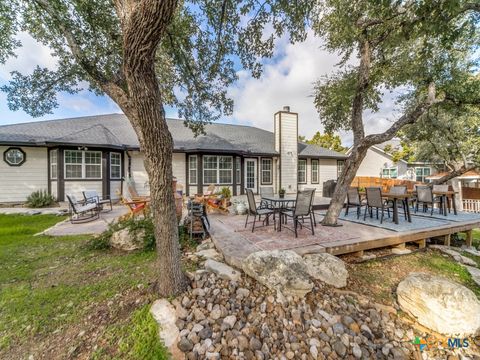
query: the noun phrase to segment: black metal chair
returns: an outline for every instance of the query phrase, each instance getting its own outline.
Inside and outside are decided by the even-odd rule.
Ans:
[[[85,190],[87,191],[83,191],[83,195],[86,202],[95,202],[98,206],[100,210],[104,210],[104,205],[109,205],[110,209],[105,211],[112,211],[113,207],[112,206],[112,200],[108,197],[103,197],[101,198],[98,194],[96,190]]]
[[[366,217],[368,210],[372,219],[373,215],[373,208],[377,209],[376,210],[376,217],[378,220],[379,213],[379,209],[381,209],[381,214],[380,223],[383,223],[384,214],[384,210],[387,209],[388,217],[390,217],[389,208],[393,208],[393,204],[384,201],[382,195],[381,188],[375,187],[367,187],[366,190],[366,198],[367,200],[364,215],[364,222],[366,219]]]
[[[97,203],[93,202],[82,201],[78,201],[75,196],[71,195],[66,195],[69,204],[70,220],[71,223],[81,223],[91,221],[99,218],[100,210]]]
[[[268,196],[272,197],[273,195],[274,197],[274,188],[272,187],[260,187],[260,193],[261,197]],[[270,201],[263,199],[261,199],[260,204],[261,207],[271,208],[273,209],[274,208],[274,204]]]
[[[440,214],[443,214],[443,196],[433,196],[433,189],[429,186],[417,186],[417,200],[415,208],[415,213],[418,213],[419,205],[423,205],[423,212],[427,212],[429,206],[431,206],[431,215],[433,215],[435,203],[439,205],[439,210]]]
[[[311,230],[313,236],[314,234],[314,227],[312,211],[312,201],[314,194],[315,190],[304,190],[297,193],[295,206],[293,210],[282,210],[280,216],[280,231],[282,227],[282,217],[288,218],[292,218],[294,228],[292,229],[285,226],[288,229],[294,232],[296,237],[298,237],[298,232],[297,230],[298,226],[305,227]],[[310,220],[310,228],[306,227],[303,223],[306,218]]]
[[[350,206],[351,207],[355,207],[357,210],[357,218],[358,220],[361,214],[361,208],[365,203],[361,198],[360,196],[358,187],[352,187],[347,190],[347,200],[346,205],[345,216],[347,216],[349,211]]]
[[[263,221],[264,226],[269,225],[269,219],[271,215],[275,215],[275,210],[271,208],[262,206],[262,204],[257,207],[252,189],[245,189],[246,191],[248,202],[248,210],[246,219],[245,224],[245,228],[247,227],[248,221],[250,215],[254,216],[252,228],[252,232],[254,232],[255,226],[257,220],[257,216],[259,217],[258,221],[261,221],[260,217],[265,215],[265,219]],[[276,231],[275,218],[274,220],[274,228]]]
[[[449,190],[449,185],[439,184],[441,185],[433,185],[433,192],[437,191],[442,192],[448,192]],[[437,198],[444,198],[441,200],[445,201],[445,204],[449,213],[450,213],[450,207],[451,209],[449,198],[448,196],[440,195],[442,196],[437,196]]]
[[[311,210],[313,218],[315,228],[316,226],[316,220],[315,213],[313,207],[315,198],[316,188],[306,188],[303,190],[309,190],[313,191],[313,194],[311,202]]]

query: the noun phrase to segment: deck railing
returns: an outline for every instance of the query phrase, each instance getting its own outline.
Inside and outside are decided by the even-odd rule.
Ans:
[[[462,201],[463,207],[463,211],[469,212],[480,213],[480,199],[463,199]]]

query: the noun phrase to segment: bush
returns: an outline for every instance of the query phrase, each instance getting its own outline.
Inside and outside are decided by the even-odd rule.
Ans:
[[[228,199],[231,198],[231,191],[229,187],[222,187],[220,193],[223,197]]]
[[[27,206],[33,208],[39,208],[51,206],[56,203],[56,199],[50,194],[45,190],[39,190],[30,194],[27,198]]]

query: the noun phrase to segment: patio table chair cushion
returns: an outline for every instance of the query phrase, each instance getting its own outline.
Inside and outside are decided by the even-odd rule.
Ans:
[[[94,202],[97,204],[101,206],[107,204],[111,205],[110,206],[110,210],[112,210],[112,203],[111,199],[107,198],[101,198],[98,194],[96,190],[85,190],[87,191],[83,191],[83,195],[86,202]]]

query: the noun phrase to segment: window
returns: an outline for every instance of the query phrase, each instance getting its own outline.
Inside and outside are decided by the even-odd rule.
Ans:
[[[57,158],[58,154],[58,150],[51,150],[50,153],[50,175],[51,179],[57,179],[58,173],[58,162]]]
[[[311,183],[314,184],[318,184],[319,182],[319,160],[317,159],[312,159],[311,162]]]
[[[241,159],[240,157],[236,157],[236,176],[236,184],[241,184]]]
[[[110,153],[110,178],[113,179],[120,179],[121,177],[121,158],[122,158],[120,153],[112,153],[114,152]]]
[[[196,185],[197,183],[197,155],[190,155],[189,158],[189,184]]]
[[[24,151],[19,148],[15,148],[11,147],[6,150],[3,155],[4,155],[4,160],[8,165],[13,166],[21,166],[26,160],[26,155]]]
[[[422,183],[426,181],[426,177],[430,176],[431,172],[431,169],[428,167],[416,167],[415,169],[416,177],[416,181],[418,182],[422,182]]]
[[[203,157],[203,180],[204,184],[231,184],[233,175],[233,161],[231,156],[215,156],[207,155]]]
[[[302,184],[306,183],[306,159],[299,159],[298,162],[298,183]]]
[[[345,162],[344,160],[337,160],[337,179],[341,177],[340,176],[344,168]]]
[[[386,168],[382,169],[382,176],[383,178],[387,178],[396,179],[398,176],[398,168],[396,167],[392,167],[390,168]]]
[[[102,175],[102,153],[98,151],[65,150],[65,179],[101,179]]]
[[[261,170],[261,174],[262,184],[272,184],[272,159],[262,159],[261,165],[262,164]]]

